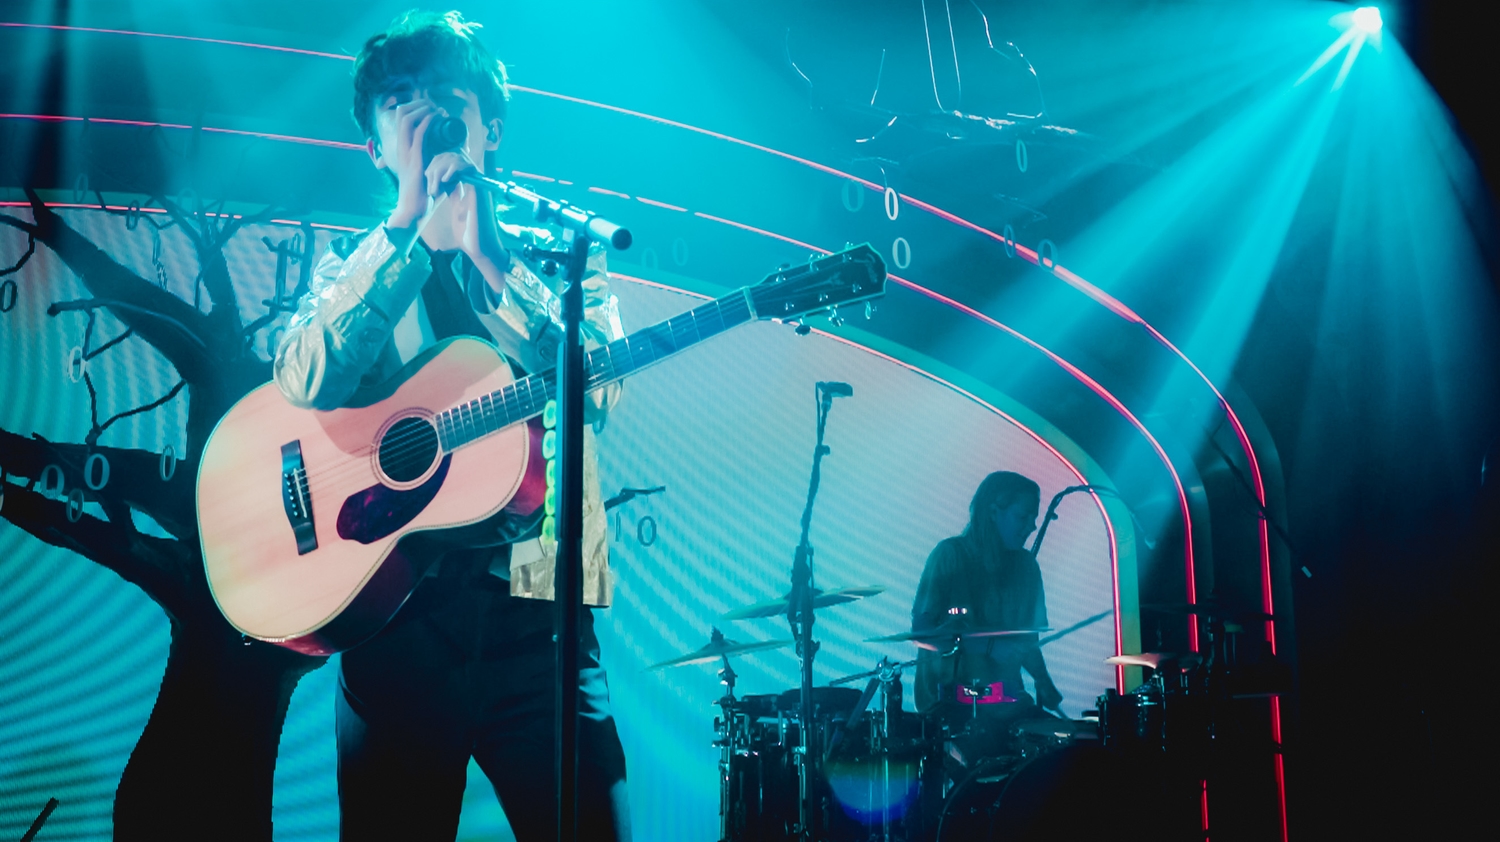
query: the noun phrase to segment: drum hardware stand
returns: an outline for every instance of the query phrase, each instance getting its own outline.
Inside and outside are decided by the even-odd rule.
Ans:
[[[727,653],[721,656],[723,666],[718,672],[721,683],[725,685],[725,693],[716,704],[721,707],[723,730],[718,742],[721,749],[720,768],[721,842],[727,842],[731,839],[732,765],[734,754],[741,750],[742,739],[738,711],[738,705],[734,692],[737,675],[733,670]],[[713,631],[713,639],[716,643],[724,637],[716,627]]]
[[[900,837],[892,834],[890,754],[895,735],[893,718],[899,717],[902,706],[903,692],[901,684],[902,663],[894,663],[883,657],[877,668],[880,672],[872,681],[879,680],[882,698],[882,709],[879,721],[872,717],[871,728],[871,747],[880,761],[882,818],[879,842],[893,842]]]
[[[791,589],[788,595],[788,620],[797,642],[797,651],[801,661],[800,706],[800,745],[794,748],[799,776],[798,821],[798,838],[810,842],[817,840],[821,830],[820,807],[814,803],[816,785],[821,778],[822,754],[815,749],[813,687],[813,663],[819,644],[813,640],[815,586],[813,572],[814,551],[809,539],[813,507],[820,483],[822,459],[832,451],[824,443],[827,419],[835,397],[852,394],[852,389],[841,383],[847,391],[827,388],[828,384],[816,383],[817,408],[816,439],[807,501],[801,517],[800,541],[795,551],[791,575]]]

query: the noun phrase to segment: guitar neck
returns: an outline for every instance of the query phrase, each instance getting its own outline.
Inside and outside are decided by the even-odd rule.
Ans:
[[[757,318],[748,289],[742,289],[588,352],[586,362],[586,390],[593,390],[619,380],[705,340]],[[501,429],[541,414],[549,400],[556,398],[557,388],[555,372],[551,370],[521,378],[510,385],[438,413],[434,419],[442,449],[450,452]]]

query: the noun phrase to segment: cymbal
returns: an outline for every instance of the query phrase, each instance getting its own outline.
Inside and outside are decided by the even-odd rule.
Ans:
[[[790,645],[793,641],[788,639],[742,642],[735,641],[716,634],[714,639],[707,645],[695,651],[649,666],[648,671],[668,667],[711,662],[730,655],[736,656],[750,652],[778,648]]]
[[[885,591],[885,586],[873,586],[856,587],[827,591],[817,591],[814,597],[814,609],[850,602],[877,595]],[[723,614],[721,619],[734,620],[783,616],[787,614],[790,607],[787,596],[742,607]]]
[[[1051,631],[1051,628],[1032,628],[1012,629],[976,627],[968,628],[962,624],[946,623],[938,628],[921,631],[911,631],[877,637],[867,638],[865,642],[915,642],[919,645],[958,638],[980,638],[1013,636],[1031,634],[1039,634]]]
[[[1197,653],[1145,652],[1147,653],[1127,654],[1105,658],[1103,662],[1114,665],[1139,666],[1158,670],[1163,663],[1174,660],[1179,661],[1180,665],[1186,667],[1196,666],[1201,660]]]
[[[880,675],[883,670],[878,668],[873,670],[846,676],[830,681],[829,686],[837,686]],[[916,665],[917,661],[913,659],[900,662],[887,663],[885,668],[895,670],[902,669]]]

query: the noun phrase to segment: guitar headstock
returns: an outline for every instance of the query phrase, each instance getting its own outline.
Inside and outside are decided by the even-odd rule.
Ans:
[[[887,273],[884,261],[869,244],[860,244],[832,254],[816,258],[805,264],[789,267],[768,275],[758,284],[748,288],[758,318],[791,321],[823,313],[830,313],[836,308],[876,298],[884,294]]]

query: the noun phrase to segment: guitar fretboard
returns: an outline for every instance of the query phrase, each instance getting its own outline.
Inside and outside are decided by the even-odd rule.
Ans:
[[[587,352],[585,364],[588,391],[595,389],[634,373],[698,343],[756,318],[747,289],[741,290]],[[434,419],[442,449],[449,452],[506,427],[542,413],[548,401],[556,398],[556,375],[551,370],[522,378],[510,385],[439,413]]]

